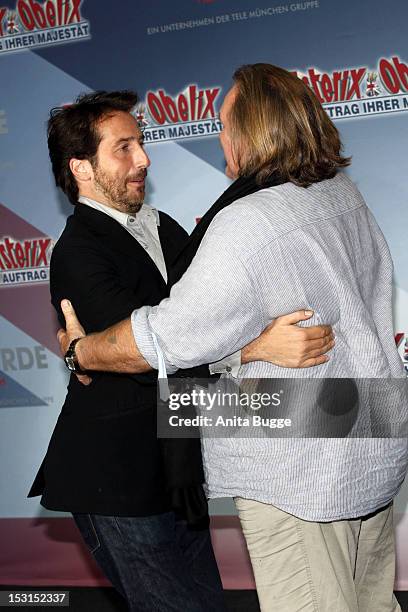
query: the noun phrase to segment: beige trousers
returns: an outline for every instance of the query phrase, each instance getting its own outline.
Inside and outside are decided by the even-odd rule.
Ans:
[[[395,559],[392,505],[369,516],[353,520],[344,520],[325,523],[303,521],[271,505],[241,498],[234,498],[251,560],[262,612],[400,612],[400,607],[393,593],[395,569]]]

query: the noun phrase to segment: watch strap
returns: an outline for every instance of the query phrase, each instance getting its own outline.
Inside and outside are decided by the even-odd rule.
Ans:
[[[77,342],[83,338],[84,336],[73,339],[71,342],[64,357],[65,364],[70,371],[76,374],[84,374],[85,372],[81,369],[75,349]]]

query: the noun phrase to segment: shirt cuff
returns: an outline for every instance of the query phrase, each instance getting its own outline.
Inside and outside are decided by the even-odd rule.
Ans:
[[[238,378],[238,373],[241,366],[241,349],[231,355],[226,357],[219,361],[209,365],[209,369],[211,374],[226,373],[230,375],[235,378]]]
[[[159,376],[166,377],[166,374],[171,374],[177,371],[178,368],[166,362],[158,340],[154,333],[151,329],[149,321],[149,315],[152,309],[150,306],[146,306],[133,311],[131,317],[131,322],[132,330],[135,342],[140,353],[153,369],[159,370]]]

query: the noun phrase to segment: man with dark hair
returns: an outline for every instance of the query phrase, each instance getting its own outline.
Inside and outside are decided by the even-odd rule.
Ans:
[[[50,509],[71,512],[84,540],[107,577],[125,598],[131,610],[204,610],[202,602],[207,601],[209,610],[224,610],[222,588],[205,519],[191,527],[173,512],[166,482],[161,449],[156,437],[155,411],[156,399],[156,375],[126,376],[97,373],[89,386],[83,386],[73,374],[68,385],[68,393],[44,460],[29,495],[42,494],[41,504]],[[81,312],[87,332],[96,332],[128,315],[135,306],[156,303],[168,295],[166,267],[188,235],[174,220],[143,203],[147,170],[150,162],[143,148],[143,136],[131,112],[137,101],[136,93],[125,91],[84,95],[71,106],[52,110],[48,127],[48,146],[56,183],[65,192],[75,209],[53,251],[50,275],[51,297],[61,323],[64,319],[58,303],[66,293]],[[204,480],[199,468],[197,484]]]
[[[85,160],[89,161],[94,171],[98,174],[97,152],[103,136],[99,127],[104,120],[118,113],[130,113],[137,102],[137,93],[130,91],[110,92],[112,93],[102,92],[80,96],[75,104],[60,108],[56,108],[51,111],[48,127],[48,146],[53,171],[56,183],[67,196],[72,204],[77,205],[79,192],[78,178],[71,163],[71,159]],[[137,210],[142,206],[144,194],[144,184],[140,186],[140,197],[130,196],[130,200]],[[96,178],[97,189],[101,187],[98,178]],[[143,141],[140,134],[138,140]],[[109,195],[105,195],[109,200]]]
[[[47,509],[71,511],[83,537],[105,574],[126,599],[131,610],[207,612],[224,610],[222,587],[210,541],[206,500],[202,490],[203,475],[199,441],[158,441],[156,437],[156,373],[133,375],[108,374],[99,371],[93,374],[91,383],[84,387],[73,374],[68,385],[68,393],[44,460],[30,494],[43,496],[41,502]],[[143,203],[147,170],[150,162],[143,148],[143,136],[131,112],[137,100],[136,94],[127,91],[84,95],[71,106],[52,110],[48,128],[48,145],[56,183],[76,207],[53,251],[50,278],[52,302],[63,325],[60,301],[66,295],[72,301],[88,333],[97,332],[121,320],[142,305],[155,305],[169,294],[168,275],[170,264],[186,241],[187,234],[173,219]],[[287,324],[309,317],[301,314],[283,320],[266,333],[266,338],[276,351],[268,357],[294,366],[315,364],[316,356],[330,348],[330,331],[326,327],[303,329]],[[252,360],[262,357],[261,341],[246,350]],[[311,337],[312,348],[305,353],[305,341]],[[72,348],[73,369],[75,370],[74,342]],[[326,358],[317,357],[317,364]]]

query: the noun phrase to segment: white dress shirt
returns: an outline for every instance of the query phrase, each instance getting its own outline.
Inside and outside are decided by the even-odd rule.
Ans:
[[[110,216],[121,224],[139,243],[144,248],[159,270],[166,283],[167,283],[167,272],[158,232],[158,227],[160,224],[160,219],[158,211],[147,204],[143,204],[140,210],[134,214],[128,214],[86,197],[80,196],[78,201],[104,213]]]

